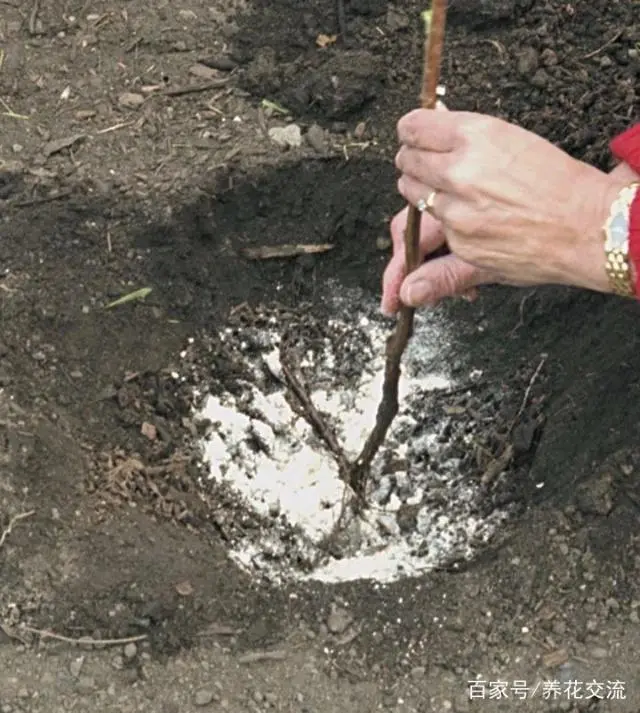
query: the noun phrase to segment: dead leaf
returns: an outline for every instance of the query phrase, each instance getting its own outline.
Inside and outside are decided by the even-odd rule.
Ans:
[[[237,660],[239,664],[247,664],[269,660],[282,660],[286,659],[286,652],[282,650],[273,650],[271,651],[252,651],[239,656]]]
[[[250,259],[256,259],[263,260],[268,259],[296,257],[302,255],[324,253],[334,248],[333,244],[286,244],[278,246],[262,246],[255,248],[246,248],[241,250],[242,255]]]
[[[65,149],[70,148],[75,144],[80,142],[86,139],[86,134],[75,134],[70,136],[48,142],[43,148],[43,154],[47,158]]]
[[[200,637],[217,636],[234,636],[242,632],[241,630],[227,625],[220,624],[213,622],[196,634]]]
[[[488,485],[508,467],[513,457],[514,450],[512,444],[507,444],[502,453],[490,462],[481,478],[481,482],[484,486]]]
[[[190,596],[194,593],[194,589],[192,585],[189,580],[185,580],[176,585],[175,589],[177,593],[181,596],[185,597]]]
[[[337,35],[333,34],[334,35],[327,35],[322,33],[317,36],[316,41],[316,45],[320,48],[324,48],[335,43],[337,40]]]
[[[141,433],[151,441],[155,441],[157,437],[157,431],[156,427],[152,424],[147,422],[144,422],[141,427]]]
[[[190,74],[205,80],[212,79],[218,77],[218,71],[209,67],[204,64],[197,63],[197,64],[192,65],[189,69]]]
[[[569,657],[566,649],[561,648],[547,653],[543,655],[542,659],[543,665],[547,668],[553,668],[563,664],[567,662]]]

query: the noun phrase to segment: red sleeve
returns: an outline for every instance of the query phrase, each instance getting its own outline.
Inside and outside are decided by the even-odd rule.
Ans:
[[[635,172],[640,173],[640,122],[612,140],[610,144],[610,148],[614,156],[619,160],[628,164]],[[635,289],[636,297],[640,299],[640,190],[637,190],[630,208],[629,221],[629,256],[635,269]]]
[[[626,163],[636,172],[640,174],[640,122],[636,124],[612,140],[610,144],[610,148],[612,153],[617,159]]]

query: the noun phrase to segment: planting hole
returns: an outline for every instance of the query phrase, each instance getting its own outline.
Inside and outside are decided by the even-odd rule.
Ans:
[[[393,326],[378,317],[377,308],[363,293],[334,286],[330,303],[331,319],[314,318],[311,312],[269,308],[239,310],[211,346],[211,353],[225,358],[224,376],[202,402],[200,417],[210,424],[202,444],[208,474],[201,485],[221,488],[246,512],[251,525],[233,537],[230,554],[243,568],[274,581],[313,579],[326,582],[366,579],[386,582],[465,562],[491,537],[508,512],[487,507],[479,480],[468,477],[468,458],[474,438],[474,419],[463,409],[450,408],[449,416],[429,406],[431,400],[445,399],[457,387],[445,369],[451,358],[447,324],[441,315],[418,315],[415,334],[404,357],[400,389],[400,410],[371,468],[365,512],[356,516],[349,505],[351,494],[340,479],[337,459],[309,424],[299,400],[289,390],[282,363],[295,370],[314,405],[350,459],[355,459],[374,423],[383,381],[385,341]]]

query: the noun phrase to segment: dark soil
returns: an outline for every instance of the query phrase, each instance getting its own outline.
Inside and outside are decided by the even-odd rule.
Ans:
[[[232,0],[143,3],[138,0],[31,4],[0,0],[0,268],[0,532],[17,513],[34,512],[15,524],[0,545],[0,670],[21,672],[0,682],[1,710],[70,710],[76,688],[64,678],[37,683],[42,660],[16,647],[36,642],[18,623],[72,637],[148,635],[148,675],[115,678],[117,710],[160,710],[180,680],[186,692],[201,682],[197,660],[176,673],[181,650],[202,651],[226,673],[232,710],[247,710],[244,673],[227,668],[230,655],[276,644],[291,655],[288,664],[258,663],[256,670],[283,695],[298,658],[318,656],[321,677],[299,682],[318,711],[357,709],[438,710],[467,709],[466,682],[477,676],[531,681],[567,676],[626,681],[627,701],[567,700],[557,710],[636,711],[640,705],[638,578],[640,371],[637,305],[566,289],[484,289],[479,303],[445,306],[456,325],[459,368],[483,369],[487,397],[509,384],[516,405],[544,352],[547,356],[537,395],[544,419],[516,473],[522,484],[504,491],[520,500],[521,516],[471,567],[382,588],[362,584],[288,592],[257,585],[226,559],[228,528],[242,513],[199,492],[190,384],[175,384],[181,353],[190,337],[214,334],[237,305],[279,304],[323,318],[332,281],[378,295],[388,219],[402,204],[395,192],[395,122],[416,103],[422,42],[418,3],[345,0],[347,36],[320,50],[316,37],[337,34],[336,4],[327,0],[254,0],[252,14]],[[582,160],[610,169],[608,140],[638,117],[640,5],[624,0],[460,0],[453,2],[444,67],[448,107],[496,114],[538,132]],[[252,262],[241,255],[242,247],[328,241],[335,249],[312,258]],[[347,644],[336,641],[323,623],[334,600],[348,606],[361,629]],[[292,121],[303,129],[303,146],[285,152],[268,139],[268,129]],[[243,630],[222,648],[196,635],[213,622]],[[105,309],[111,300],[146,286],[153,290],[145,300]],[[106,692],[113,669],[108,656],[97,678]],[[140,702],[132,685],[164,692]],[[109,710],[99,690],[86,704]],[[264,98],[287,109],[288,118],[261,103]],[[213,381],[206,361],[198,365],[199,378]],[[302,710],[294,700],[278,710]],[[43,694],[22,696],[21,685]]]

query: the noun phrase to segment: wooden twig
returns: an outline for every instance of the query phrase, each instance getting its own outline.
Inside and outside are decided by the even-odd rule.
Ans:
[[[592,58],[596,56],[606,49],[619,39],[623,33],[623,30],[619,30],[604,44],[600,47],[593,51],[587,54],[583,55],[582,59],[587,59]]]
[[[224,77],[224,78],[213,80],[209,82],[201,84],[196,84],[166,89],[160,92],[159,95],[173,97],[177,97],[189,94],[204,92],[225,86],[230,81],[230,77]]]
[[[39,636],[42,640],[46,639],[50,639],[74,645],[89,646],[97,646],[101,647],[125,645],[129,643],[135,643],[143,641],[147,639],[147,635],[141,635],[129,637],[109,639],[96,639],[88,637],[73,638],[64,636],[47,630],[43,630],[26,626],[20,626],[20,632],[25,632]]]
[[[530,379],[526,389],[519,409],[510,425],[507,434],[512,433],[511,432],[522,415],[526,407],[533,387],[547,359],[547,354],[543,354],[537,366]]]
[[[40,0],[34,0],[29,16],[28,25],[29,34],[32,36],[38,35],[38,16],[40,9]]]
[[[63,199],[69,197],[72,193],[72,191],[68,189],[64,189],[47,196],[20,201],[14,204],[18,208],[32,207]]]
[[[20,521],[29,517],[35,514],[34,510],[22,513],[20,513],[11,518],[8,525],[2,532],[0,536],[0,548],[4,545],[6,540],[11,533],[15,524]]]
[[[350,468],[347,481],[355,492],[360,496],[364,495],[371,463],[386,436],[388,430],[398,411],[398,388],[401,371],[401,360],[406,347],[413,333],[413,328],[415,309],[403,305],[400,311],[395,330],[388,339],[386,347],[386,359],[382,398],[377,413],[374,427],[354,465]],[[439,79],[445,32],[447,4],[446,0],[432,0],[431,11],[423,13],[425,24],[425,59],[421,97],[421,107],[429,109],[436,108]],[[410,206],[404,238],[405,248],[406,274],[412,273],[420,264],[419,246],[420,224],[420,214],[415,206]]]
[[[337,460],[339,468],[342,473],[346,472],[350,466],[347,461],[345,454],[336,437],[331,429],[322,417],[315,407],[310,397],[291,368],[282,359],[281,364],[282,371],[291,390],[303,408],[306,416],[306,419],[318,436],[325,444],[329,450]]]
[[[256,260],[262,260],[292,258],[304,255],[313,255],[323,253],[333,249],[335,245],[328,243],[320,244],[291,244],[268,246],[267,245],[254,248],[244,248],[239,250],[240,254],[249,259]]]

